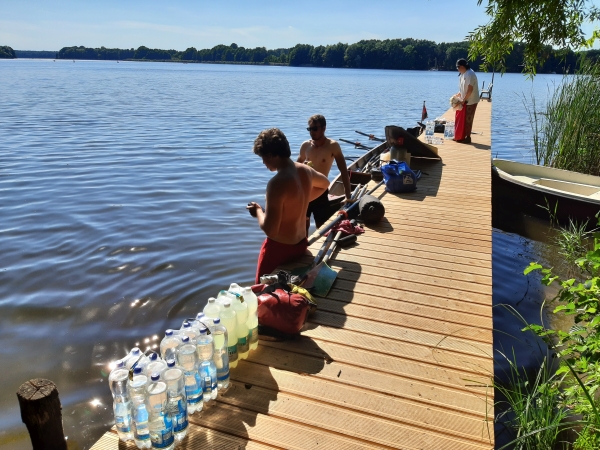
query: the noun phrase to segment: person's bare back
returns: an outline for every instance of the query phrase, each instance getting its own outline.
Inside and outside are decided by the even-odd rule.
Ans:
[[[320,195],[328,185],[328,181],[324,181],[316,171],[303,164],[295,163],[289,159],[289,162],[279,169],[277,173],[268,183],[266,193],[266,205],[265,209],[268,213],[267,219],[262,227],[268,237],[282,243],[289,244],[296,244],[306,236],[305,229],[305,213],[309,202]],[[318,186],[313,188],[314,183]]]

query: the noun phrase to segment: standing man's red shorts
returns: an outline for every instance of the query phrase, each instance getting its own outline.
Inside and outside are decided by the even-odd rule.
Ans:
[[[260,281],[260,276],[271,273],[279,266],[291,260],[296,259],[304,255],[308,247],[308,240],[305,238],[296,244],[284,244],[267,237],[264,241],[259,254],[255,282],[257,285]]]

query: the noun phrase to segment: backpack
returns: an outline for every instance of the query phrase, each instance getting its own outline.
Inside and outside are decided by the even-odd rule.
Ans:
[[[414,192],[417,188],[417,182],[421,175],[421,171],[413,172],[405,161],[393,161],[381,167],[387,192],[394,193]]]

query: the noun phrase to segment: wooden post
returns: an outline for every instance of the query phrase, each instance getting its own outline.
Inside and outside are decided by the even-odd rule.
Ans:
[[[17,392],[21,413],[22,422],[26,424],[32,442],[33,450],[66,450],[67,446],[63,431],[61,406],[58,391],[55,384],[52,381],[40,378],[36,378],[22,384]]]

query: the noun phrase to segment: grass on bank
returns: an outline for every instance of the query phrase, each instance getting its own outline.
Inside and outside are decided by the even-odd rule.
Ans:
[[[529,113],[533,133],[534,153],[537,164],[571,171],[600,176],[600,64],[583,60],[577,75],[566,75],[552,95],[542,111],[536,111],[535,98]]]

